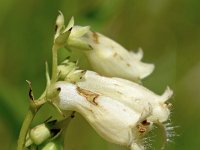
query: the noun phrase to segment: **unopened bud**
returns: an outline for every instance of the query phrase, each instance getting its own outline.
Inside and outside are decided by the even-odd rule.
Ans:
[[[64,79],[66,78],[69,73],[74,71],[78,68],[75,63],[71,62],[68,61],[68,60],[64,60],[66,61],[62,62],[62,64],[58,66],[58,70],[59,78],[63,80]]]
[[[26,141],[26,145],[25,143],[26,147],[27,147],[31,145],[33,143],[37,145],[41,144],[42,143],[51,137],[51,133],[50,131],[45,124],[41,124],[37,126],[30,130],[30,131],[27,136]]]
[[[64,23],[64,17],[62,13],[62,12],[59,11],[60,14],[58,16],[56,22],[56,33],[54,37],[54,41],[55,45],[57,45],[58,48],[61,48],[65,46],[66,44],[66,42],[71,32],[72,26],[73,28],[73,16],[72,19],[71,18],[70,22],[67,27],[68,28],[65,28]]]
[[[68,76],[66,76],[65,81],[68,81],[72,83],[76,83],[77,81],[81,80],[83,76],[86,72],[85,70],[77,70],[73,72],[70,72]]]
[[[61,11],[59,11],[59,14],[56,20],[56,25],[58,29],[62,28],[64,25],[64,17]]]

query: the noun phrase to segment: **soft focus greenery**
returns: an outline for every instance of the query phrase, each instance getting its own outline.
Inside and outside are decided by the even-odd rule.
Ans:
[[[87,0],[62,0],[53,1],[45,0],[1,0],[0,3],[0,149],[5,150],[11,150],[16,148],[16,143],[20,127],[28,107],[28,89],[26,79],[32,81],[35,96],[39,96],[44,89],[45,85],[45,61],[47,60],[51,66],[51,49],[54,32],[54,23],[59,10],[61,10],[67,20],[74,16],[75,18],[75,24],[86,25],[90,25],[93,30],[98,31],[114,39],[130,50],[135,50],[139,47],[142,47],[144,51],[144,61],[155,63],[156,67],[152,75],[144,80],[144,85],[157,93],[161,94],[168,84],[174,91],[174,96],[171,102],[173,104],[172,115],[172,124],[180,126],[176,131],[180,136],[175,138],[172,143],[165,149],[174,150],[195,150],[200,148],[200,130],[199,126],[200,120],[200,38],[200,1],[196,0]],[[84,119],[81,116],[77,115],[70,125],[66,137],[66,146],[68,150],[123,150],[124,148],[107,142],[97,135]],[[87,67],[88,64],[83,55],[65,51],[61,51],[62,59],[66,57],[70,54],[74,60],[79,59],[80,67]],[[45,106],[38,115],[34,124],[42,121],[55,113],[50,106]],[[153,145],[151,149],[160,149],[160,145],[161,141],[159,131],[155,131],[157,136],[152,135]]]

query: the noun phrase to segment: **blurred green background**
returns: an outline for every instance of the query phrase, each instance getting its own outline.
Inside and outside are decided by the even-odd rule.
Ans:
[[[135,50],[139,47],[142,47],[144,51],[144,61],[154,63],[156,67],[152,75],[144,80],[144,85],[159,94],[161,94],[168,84],[174,91],[174,97],[170,100],[173,105],[172,114],[172,124],[180,126],[176,131],[178,135],[166,149],[173,150],[195,150],[200,148],[200,141],[200,82],[200,0],[87,0],[59,0],[55,1],[51,0],[1,0],[0,3],[0,150],[11,150],[16,148],[16,143],[21,124],[28,108],[28,98],[27,94],[28,90],[25,79],[32,81],[35,96],[39,96],[45,87],[45,64],[46,59],[51,66],[51,49],[54,32],[54,23],[59,10],[61,10],[68,21],[73,15],[75,18],[75,24],[86,25],[90,25],[93,30],[100,32],[112,38],[120,43],[128,49]],[[67,150],[125,150],[125,148],[109,143],[100,138],[82,117],[77,115],[69,127],[66,139]],[[36,118],[35,124],[55,113],[49,110],[51,106],[46,106]],[[89,65],[82,54],[72,53],[74,59],[79,58],[81,67],[85,67]],[[153,145],[151,149],[159,149],[160,136],[158,135],[153,138]],[[66,57],[69,53],[63,52],[61,57]]]

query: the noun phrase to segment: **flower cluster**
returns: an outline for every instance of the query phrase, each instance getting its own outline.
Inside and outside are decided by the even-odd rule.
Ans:
[[[89,26],[75,26],[73,16],[72,18],[67,26],[64,25],[64,17],[61,12],[56,21],[56,33],[54,37],[53,54],[52,77],[51,81],[47,71],[47,88],[42,96],[45,102],[51,102],[61,114],[65,114],[71,111],[80,113],[88,122],[100,136],[109,142],[125,146],[132,150],[145,150],[144,138],[152,130],[155,125],[161,125],[165,131],[166,140],[171,135],[167,132],[169,128],[165,127],[165,123],[169,120],[170,114],[170,108],[171,104],[167,102],[173,94],[172,90],[168,86],[162,95],[158,95],[148,89],[141,84],[141,80],[151,74],[154,69],[154,65],[142,62],[143,52],[141,48],[136,52],[129,51],[116,42],[99,33],[91,31]],[[64,129],[64,127],[68,125],[69,121],[62,121],[54,122],[50,121],[37,126],[29,131],[26,138],[26,146],[30,146],[32,144],[39,145],[49,139],[44,149],[49,149],[49,147],[56,147],[56,144],[50,140],[54,139],[62,133]],[[67,59],[63,61],[60,65],[57,65],[57,50],[63,47],[72,50],[77,50],[84,53],[93,68],[93,71],[79,69],[77,63],[71,62]]]
[[[78,50],[84,52],[94,70],[94,71],[79,70],[75,65],[67,61],[58,66],[58,74],[61,80],[55,84],[55,88],[59,88],[61,89],[58,95],[53,99],[53,103],[62,111],[70,110],[79,112],[89,123],[96,131],[101,136],[108,141],[117,144],[126,146],[133,150],[143,150],[145,147],[142,142],[144,137],[152,128],[156,124],[163,124],[169,119],[170,113],[169,107],[172,105],[166,102],[168,101],[173,93],[171,89],[167,87],[164,93],[160,96],[149,90],[140,84],[142,79],[151,74],[154,68],[154,64],[148,64],[141,62],[143,56],[143,52],[140,48],[137,53],[129,51],[114,41],[99,33],[90,31],[89,26],[84,27],[78,26],[74,26],[74,21],[72,17],[68,26],[64,29],[64,18],[61,13],[58,18],[63,24],[57,24],[58,30],[56,37],[61,36],[59,28],[66,32],[70,27],[70,32],[63,46],[71,50]]]

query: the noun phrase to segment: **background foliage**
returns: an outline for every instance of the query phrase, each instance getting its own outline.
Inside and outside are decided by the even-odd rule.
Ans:
[[[91,25],[92,30],[101,32],[117,41],[130,50],[135,50],[139,47],[143,48],[145,56],[143,61],[155,63],[156,67],[152,75],[144,80],[144,85],[151,89],[160,95],[168,84],[174,91],[174,97],[171,101],[173,104],[172,123],[181,126],[176,130],[180,136],[174,139],[174,143],[169,145],[167,149],[174,150],[178,150],[199,149],[200,130],[199,126],[200,120],[200,91],[199,93],[200,78],[200,1],[196,0],[130,0],[87,0],[64,0],[51,1],[47,0],[8,0],[4,1],[2,0],[0,2],[0,144],[2,150],[6,150],[15,149],[18,135],[21,124],[28,107],[28,101],[26,79],[32,81],[35,95],[39,97],[45,86],[45,72],[44,61],[51,62],[51,49],[54,32],[54,23],[59,10],[61,10],[67,20],[74,16],[76,24],[85,25]],[[81,116],[78,115],[70,125],[66,139],[67,150],[121,150],[125,148],[108,143],[98,136],[88,124]],[[46,106],[36,118],[35,124],[55,113],[49,110],[51,106]],[[83,55],[72,52],[73,59],[79,58],[81,67],[89,66]],[[160,136],[152,137],[154,141],[153,148],[159,149]],[[63,58],[69,54],[67,51],[62,53]]]

